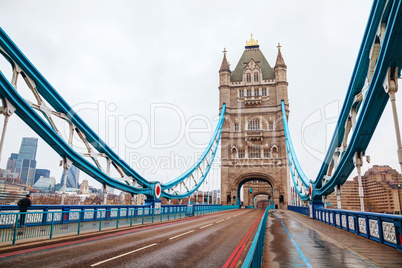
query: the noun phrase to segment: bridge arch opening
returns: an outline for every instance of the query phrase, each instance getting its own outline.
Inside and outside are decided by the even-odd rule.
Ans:
[[[254,195],[253,200],[253,207],[256,208],[266,208],[270,204],[272,200],[272,196],[270,194],[264,193],[258,193]]]
[[[236,194],[232,196],[228,195],[227,200],[228,204],[234,204],[246,206],[255,207],[255,197],[259,195],[265,196],[267,200],[274,200],[275,180],[271,177],[265,174],[247,174],[236,179],[234,186]]]

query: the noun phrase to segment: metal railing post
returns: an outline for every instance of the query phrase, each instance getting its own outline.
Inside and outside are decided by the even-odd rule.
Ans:
[[[95,211],[97,212],[97,216],[99,212],[99,220],[100,218],[99,223],[99,232],[101,232],[102,220],[102,215],[101,211],[97,211],[99,210]]]
[[[143,207],[142,216],[142,226],[144,223],[144,217],[145,211],[145,207]]]
[[[79,214],[78,224],[77,231],[77,235],[80,235],[81,224],[82,218],[82,211],[80,211]]]
[[[154,222],[154,218],[155,208],[152,208],[152,224]]]
[[[116,227],[116,229],[118,229],[119,223],[120,212],[121,208],[119,208],[117,212]]]
[[[130,220],[130,228],[132,225],[133,218],[135,210],[136,209],[133,209],[131,214],[130,217],[131,215]],[[127,211],[130,212],[130,209]]]
[[[54,226],[54,212],[52,212],[52,219],[51,223],[50,238],[48,239],[52,239]]]
[[[17,230],[18,228],[18,224],[20,213],[16,214],[16,219],[14,227],[14,231],[12,245],[15,245],[16,241]]]

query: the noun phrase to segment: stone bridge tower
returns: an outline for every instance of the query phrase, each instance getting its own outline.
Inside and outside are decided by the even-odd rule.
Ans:
[[[226,49],[219,72],[220,107],[226,102],[226,111],[221,140],[221,196],[222,204],[239,204],[240,189],[245,183],[252,188],[252,181],[259,181],[266,182],[271,185],[268,195],[280,209],[288,204],[288,166],[286,148],[281,109],[281,101],[284,99],[287,117],[289,113],[287,82],[287,67],[281,54],[280,45],[278,45],[278,52],[275,67],[271,67],[260,49],[258,43],[251,37],[250,41],[246,42],[245,49],[235,69],[231,72],[226,56]]]

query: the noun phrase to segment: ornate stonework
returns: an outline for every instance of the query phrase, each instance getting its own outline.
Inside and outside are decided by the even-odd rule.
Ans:
[[[253,181],[263,181],[267,183],[263,188],[255,186],[262,194],[269,195],[274,204],[285,208],[288,202],[288,169],[285,140],[283,128],[281,108],[281,101],[284,100],[288,115],[289,111],[287,85],[287,67],[283,59],[279,45],[277,60],[274,68],[271,67],[259,48],[257,43],[248,43],[236,67],[232,72],[226,58],[226,49],[219,73],[220,80],[220,107],[226,102],[225,122],[222,130],[221,143],[221,156],[222,160],[221,171],[221,196],[222,204],[233,204],[238,203],[240,195],[240,187],[247,182],[246,189],[253,188]],[[255,195],[246,195],[244,199],[244,205],[254,205],[251,202]]]

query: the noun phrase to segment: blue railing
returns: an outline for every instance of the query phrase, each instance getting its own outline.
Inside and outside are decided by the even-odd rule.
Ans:
[[[402,251],[402,216],[396,215],[377,213],[352,211],[320,208],[315,208],[313,218],[333,226],[377,242],[383,244],[390,246]],[[288,206],[288,209],[307,215],[310,215],[304,213],[306,208],[309,211],[306,207],[295,209],[295,206]]]
[[[0,206],[0,242],[4,242],[11,241],[13,245],[19,240],[35,237],[41,237],[48,236],[50,240],[55,235],[70,233],[75,233],[79,235],[84,231],[98,230],[101,231],[106,228],[119,228],[125,226],[132,226],[136,224],[141,224],[166,221],[181,218],[200,215],[238,208],[238,206],[206,205],[195,205],[191,206],[183,205],[166,205],[159,208],[152,208],[148,206],[31,206],[29,212],[18,212],[17,206]],[[23,217],[23,222],[20,221]]]
[[[255,267],[261,267],[262,260],[264,248],[265,234],[266,227],[267,223],[267,218],[268,212],[270,209],[274,209],[274,205],[269,205],[266,209],[260,222],[258,229],[256,233],[252,244],[244,262],[243,263],[242,268]]]
[[[289,210],[297,212],[301,214],[303,214],[307,216],[310,216],[310,212],[309,207],[295,206],[288,205],[287,208]]]

